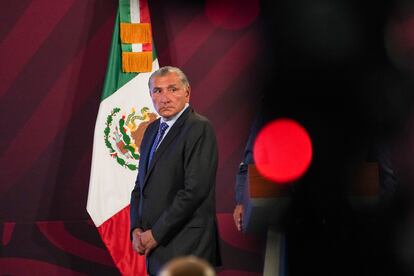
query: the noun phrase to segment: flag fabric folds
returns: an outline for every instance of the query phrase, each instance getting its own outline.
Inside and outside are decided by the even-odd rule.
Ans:
[[[98,114],[95,127],[93,151],[87,209],[117,267],[123,275],[146,275],[145,258],[133,252],[130,239],[129,205],[131,192],[134,186],[140,155],[139,148],[143,134],[149,123],[155,120],[158,116],[153,108],[147,83],[151,72],[159,68],[155,51],[152,42],[148,4],[146,0],[120,0],[114,29],[106,75]],[[126,59],[128,55],[132,58]]]

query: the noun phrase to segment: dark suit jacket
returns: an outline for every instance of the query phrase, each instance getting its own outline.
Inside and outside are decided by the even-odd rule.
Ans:
[[[221,261],[218,242],[215,202],[215,182],[218,158],[216,138],[210,122],[205,118],[194,112],[192,108],[188,107],[177,120],[158,147],[147,170],[148,156],[159,127],[160,119],[149,125],[144,135],[140,149],[141,155],[138,174],[134,189],[131,196],[131,231],[136,228],[144,230],[152,229],[153,235],[158,245],[147,258],[147,269],[149,273],[156,274],[163,264],[175,257],[192,254],[205,259],[213,265],[220,265]]]

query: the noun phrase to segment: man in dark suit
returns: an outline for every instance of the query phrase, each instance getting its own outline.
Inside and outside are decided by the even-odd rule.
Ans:
[[[218,158],[216,140],[213,128],[208,120],[195,112],[189,105],[190,94],[191,90],[187,77],[180,69],[173,67],[163,67],[152,74],[149,80],[150,93],[155,108],[161,117],[149,125],[142,140],[140,150],[141,155],[137,179],[131,197],[131,237],[134,250],[140,254],[145,254],[147,258],[147,270],[150,275],[157,273],[163,264],[176,256],[193,255],[203,258],[213,265],[220,265],[221,261],[218,242],[218,235],[215,208],[215,182]]]

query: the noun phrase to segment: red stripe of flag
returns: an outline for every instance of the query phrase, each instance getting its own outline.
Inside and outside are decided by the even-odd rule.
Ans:
[[[122,275],[147,275],[145,257],[139,255],[133,251],[130,239],[130,207],[129,205],[113,216],[111,217],[98,227],[98,230],[104,243],[108,249],[118,269],[121,271]]]
[[[139,0],[140,16],[141,23],[151,23],[150,21],[149,8],[147,0]],[[152,51],[152,43],[146,43],[142,45],[143,52],[144,51]],[[151,31],[152,33],[152,30]]]
[[[150,22],[149,8],[147,0],[139,0],[140,18],[140,23],[150,23]]]

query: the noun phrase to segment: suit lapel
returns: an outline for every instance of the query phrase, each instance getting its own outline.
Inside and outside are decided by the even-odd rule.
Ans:
[[[182,114],[174,124],[171,129],[164,138],[155,153],[148,167],[148,170],[145,175],[144,183],[144,187],[155,164],[163,153],[168,147],[174,139],[180,132],[180,130],[186,120],[193,111],[191,107],[188,107]]]
[[[148,138],[150,140],[144,144],[142,144],[146,147],[142,148],[143,152],[141,152],[141,156],[142,158],[140,161],[140,170],[141,174],[140,177],[141,183],[144,183],[144,180],[147,174],[148,162],[149,154],[153,143],[157,134],[160,122],[159,118],[154,125],[154,127],[150,130]]]

